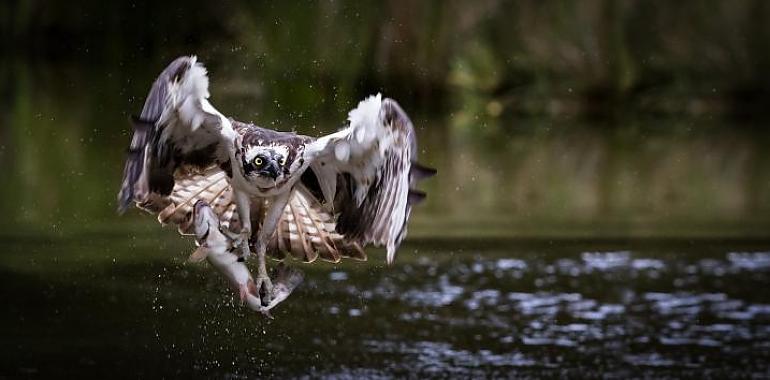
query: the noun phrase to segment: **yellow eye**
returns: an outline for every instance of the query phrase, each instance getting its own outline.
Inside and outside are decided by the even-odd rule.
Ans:
[[[261,157],[256,157],[254,160],[254,164],[257,166],[261,166],[263,163],[263,161]]]
[[[285,157],[281,159],[280,164],[282,166],[284,166],[286,163],[286,159]]]

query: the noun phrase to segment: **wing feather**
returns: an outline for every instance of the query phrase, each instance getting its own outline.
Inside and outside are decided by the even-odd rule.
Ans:
[[[358,107],[351,111],[348,118],[349,126],[337,132],[318,139],[306,147],[306,156],[311,160],[310,169],[314,173],[325,202],[338,214],[336,228],[338,232],[362,244],[372,244],[386,247],[388,264],[394,261],[397,248],[405,236],[407,224],[412,205],[425,198],[425,193],[411,188],[417,181],[434,175],[436,171],[416,163],[417,145],[414,128],[410,119],[394,100],[382,97],[378,94],[359,103]]]
[[[163,196],[169,195],[174,187],[176,170],[186,164],[204,169],[214,163],[225,163],[230,159],[229,151],[236,136],[229,120],[220,113],[209,103],[208,80],[206,69],[198,62],[195,56],[177,58],[163,70],[151,87],[140,116],[133,119],[134,131],[124,171],[122,186],[118,196],[118,212],[124,212],[132,201],[143,203],[149,199],[153,193]]]

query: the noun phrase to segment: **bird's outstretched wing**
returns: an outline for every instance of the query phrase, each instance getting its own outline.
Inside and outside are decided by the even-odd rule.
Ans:
[[[426,194],[412,188],[418,180],[434,175],[436,171],[417,164],[417,144],[414,128],[408,116],[394,100],[377,95],[364,99],[348,116],[349,126],[337,132],[320,138],[306,146],[306,155],[310,160],[311,175],[303,175],[303,182],[309,188],[318,190],[337,216],[337,232],[363,245],[370,244],[385,246],[387,250],[387,263],[392,263],[395,258],[396,250],[406,234],[406,228],[412,205],[424,199]]]
[[[229,149],[233,149],[233,142],[236,137],[229,120],[209,103],[208,78],[205,69],[194,56],[179,57],[167,66],[152,85],[140,116],[133,118],[134,131],[125,166],[122,185],[118,198],[118,209],[121,213],[134,201],[142,203],[153,194],[163,197],[170,194],[175,184],[174,171],[184,165],[206,168],[212,164],[229,165]]]
[[[294,190],[267,248],[267,253],[276,259],[283,260],[289,253],[295,259],[313,263],[319,257],[325,261],[338,262],[342,258],[351,258],[359,260],[366,260],[366,256],[360,245],[336,232],[333,218],[307,189],[300,184]],[[154,194],[138,206],[157,215],[160,223],[178,225],[180,234],[189,235],[194,234],[191,216],[195,204],[201,200],[207,202],[219,219],[221,228],[233,234],[239,232],[241,227],[233,196],[232,188],[224,173],[218,168],[214,166],[201,170],[186,166],[177,171],[177,178],[173,189],[167,197]],[[252,222],[261,224],[266,210],[266,203],[252,202]]]

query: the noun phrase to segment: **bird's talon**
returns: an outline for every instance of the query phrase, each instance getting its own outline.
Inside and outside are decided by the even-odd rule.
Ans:
[[[271,307],[263,307],[260,311],[263,315],[269,319],[273,319],[275,318],[271,315],[270,310],[273,308]]]
[[[249,242],[251,237],[251,230],[248,228],[243,228],[239,234],[236,240],[236,246],[239,246],[241,249],[241,253],[239,257],[239,262],[242,262],[249,258],[251,251],[249,246]]]
[[[269,305],[272,299],[273,285],[271,279],[266,275],[257,275],[256,285],[257,293],[261,299],[262,305]]]

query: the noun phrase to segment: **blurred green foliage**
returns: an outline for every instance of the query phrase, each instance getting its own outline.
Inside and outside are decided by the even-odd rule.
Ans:
[[[770,62],[770,4],[763,0],[658,2],[637,0],[537,1],[405,1],[364,2],[344,0],[311,2],[192,1],[178,2],[110,2],[86,0],[75,6],[67,2],[14,0],[0,4],[0,28],[4,50],[38,59],[74,61],[96,66],[104,62],[119,62],[122,66],[147,65],[158,67],[178,54],[196,53],[225,76],[237,78],[225,91],[255,94],[286,108],[331,113],[348,108],[350,100],[377,89],[435,110],[462,103],[471,115],[590,113],[608,115],[636,110],[667,114],[702,114],[712,112],[753,113],[767,104]]]

